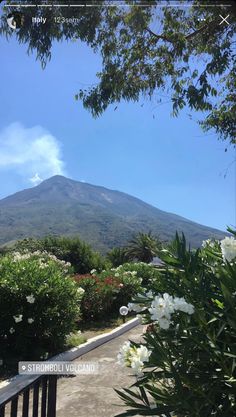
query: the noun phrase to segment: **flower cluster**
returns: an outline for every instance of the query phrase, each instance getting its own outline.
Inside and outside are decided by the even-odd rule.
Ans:
[[[128,341],[126,341],[120,349],[117,357],[118,361],[118,364],[122,366],[131,367],[136,375],[141,376],[142,374],[142,370],[144,366],[144,362],[148,362],[150,356],[152,352],[151,351],[147,349],[147,347],[143,345],[139,345],[139,347],[136,347],[133,345]]]
[[[125,266],[121,265],[116,268],[111,268],[111,271],[116,271],[120,272],[118,271],[123,271],[124,267]],[[137,271],[133,270],[135,271],[125,271],[126,274],[130,274],[134,276],[137,275]],[[137,265],[135,264],[134,264],[132,265]]]
[[[22,322],[23,320],[23,315],[21,314],[17,314],[19,315],[14,315],[13,318],[16,324]],[[34,304],[35,302],[35,298],[33,294],[29,294],[31,295],[26,296],[26,299],[29,304]],[[27,321],[30,325],[31,324],[34,322],[34,319],[32,318],[28,318]],[[16,331],[15,330],[12,326],[9,330],[10,334],[12,334]]]
[[[16,316],[13,316],[13,318],[16,324],[22,322],[23,320],[23,316],[24,315],[20,314]],[[28,318],[27,321],[30,325],[31,324],[34,322],[34,319],[32,318]],[[15,330],[12,326],[9,330],[10,335],[11,334],[15,333]]]
[[[159,326],[163,329],[168,329],[170,325],[171,318],[171,314],[177,311],[181,311],[190,314],[194,314],[194,309],[193,305],[186,302],[184,298],[174,297],[170,296],[168,293],[164,293],[163,296],[155,296],[155,297],[151,304],[151,307],[148,309],[151,315],[151,319],[156,322],[158,322]]]
[[[117,277],[122,276],[120,275],[133,276],[133,277],[137,276],[137,271],[133,270],[135,271],[128,271],[124,270],[124,266],[122,265],[121,265],[116,268],[111,268],[110,271],[114,272],[114,276]],[[105,272],[104,270],[103,272]]]
[[[235,239],[232,237],[225,237],[220,243],[222,254],[224,261],[226,261],[230,262],[234,259],[236,258],[236,239]]]
[[[32,256],[32,253],[27,253],[29,252],[22,254],[19,252],[14,252],[12,258],[14,263],[15,262],[16,262],[28,259]]]
[[[209,239],[206,240],[205,239],[202,243],[202,246],[203,248],[210,247],[214,248],[215,242],[213,240]]]
[[[122,274],[126,275],[130,275],[135,276],[137,275],[137,271],[126,271]]]
[[[69,267],[71,267],[70,263],[63,260],[58,259],[56,256],[51,254],[46,251],[40,252],[42,251],[36,250],[38,251],[30,252],[26,251],[25,253],[15,252],[13,254],[13,262],[18,262],[24,260],[26,260],[32,258],[38,258],[39,264],[39,269],[43,269],[48,267],[47,261],[50,260],[54,261],[64,269],[64,272],[68,272]]]

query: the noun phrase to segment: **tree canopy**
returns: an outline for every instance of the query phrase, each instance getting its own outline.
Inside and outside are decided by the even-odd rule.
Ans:
[[[9,37],[15,34],[19,42],[28,44],[28,52],[36,51],[36,58],[45,66],[50,59],[53,49],[53,41],[68,40],[77,40],[85,42],[102,57],[102,69],[97,75],[99,82],[88,89],[80,89],[75,96],[96,117],[100,115],[111,105],[115,106],[123,100],[136,102],[145,97],[152,99],[158,106],[165,96],[172,103],[172,115],[177,116],[180,110],[186,107],[197,113],[198,121],[205,131],[213,129],[221,139],[235,145],[236,141],[236,56],[235,52],[236,6],[233,1],[227,1],[227,5],[222,5],[223,1],[214,3],[196,0],[189,2],[189,7],[185,7],[182,1],[175,2],[176,6],[171,7],[171,2],[162,2],[151,0],[145,3],[139,0],[135,2],[123,1],[123,6],[110,1],[90,1],[97,7],[89,7],[87,2],[79,2],[87,5],[83,7],[53,7],[53,1],[42,2],[52,7],[38,7],[15,9],[23,12],[24,19],[22,27],[14,32],[7,26],[6,17],[14,8],[6,7],[0,23],[0,34]],[[32,22],[32,17],[47,17],[46,25],[39,25]],[[35,1],[28,0],[27,4],[35,4]],[[57,4],[66,3],[57,0]]]
[[[126,249],[126,254],[129,259],[136,260],[147,263],[150,263],[157,254],[159,249],[161,249],[161,242],[159,238],[160,237],[157,237],[153,236],[151,232],[147,233],[144,233],[140,232],[130,240]]]

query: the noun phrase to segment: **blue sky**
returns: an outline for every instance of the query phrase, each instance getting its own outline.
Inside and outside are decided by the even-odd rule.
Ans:
[[[193,120],[189,120],[187,109],[177,118],[171,118],[171,104],[167,103],[157,107],[155,102],[141,100],[140,103],[121,103],[116,111],[111,107],[100,118],[95,119],[73,98],[79,89],[96,82],[96,73],[100,67],[100,59],[88,47],[77,42],[55,44],[53,48],[53,56],[44,71],[32,55],[28,56],[25,45],[19,45],[13,38],[8,41],[0,37],[1,66],[0,71],[1,78],[0,151],[0,198],[38,183],[40,179],[45,179],[55,174],[62,174],[74,179],[122,191],[135,196],[161,209],[178,214],[197,222],[224,230],[227,225],[236,225],[235,215],[236,207],[234,150],[229,148],[228,152],[224,152],[225,144],[217,140],[216,134],[204,134],[197,124],[197,115],[193,115]]]

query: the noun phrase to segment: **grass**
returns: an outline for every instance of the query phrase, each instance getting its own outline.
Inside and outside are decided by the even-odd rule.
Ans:
[[[79,346],[81,344],[85,343],[87,340],[85,336],[79,331],[72,333],[70,333],[67,337],[66,343],[65,345],[65,349],[70,349],[70,348]]]

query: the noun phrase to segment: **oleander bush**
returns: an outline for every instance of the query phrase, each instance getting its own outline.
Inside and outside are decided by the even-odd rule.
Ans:
[[[129,271],[127,267],[123,270],[121,267],[104,270],[99,274],[95,269],[91,270],[90,274],[76,275],[75,274],[74,279],[85,292],[81,304],[81,309],[82,319],[85,321],[103,319],[109,317],[117,317],[119,313],[119,308],[123,305],[127,305],[133,296],[142,289],[142,278],[138,277],[136,271]]]
[[[104,258],[97,252],[93,251],[90,245],[82,241],[79,237],[51,236],[47,236],[40,239],[31,238],[27,238],[17,242],[10,250],[16,252],[25,253],[25,251],[45,251],[55,256],[59,259],[70,263],[75,273],[86,274],[84,273],[89,273],[91,269],[95,268],[100,271],[106,266],[106,262]]]
[[[83,293],[68,274],[69,264],[43,252],[38,251],[33,253],[28,252],[24,254],[16,253],[0,258],[0,304],[1,308],[0,323],[0,357],[5,365],[13,363],[20,359],[38,359],[46,353],[51,354],[62,348],[68,334],[72,332],[80,315],[80,304]]]
[[[99,277],[95,275],[86,274],[84,275],[78,275],[74,277],[79,286],[84,289],[84,294],[81,303],[81,319],[86,322],[87,321],[95,321],[106,318],[113,315],[114,311],[114,302],[118,293],[121,284],[119,280],[112,277],[108,277],[102,281]]]
[[[119,416],[123,417],[145,415],[187,417],[196,417],[217,416],[232,417],[236,415],[235,397],[236,393],[236,238],[228,237],[220,242],[210,240],[203,243],[203,247],[195,251],[187,250],[184,235],[181,239],[177,234],[173,247],[162,251],[159,255],[166,265],[162,268],[158,289],[155,283],[152,290],[137,296],[129,306],[141,315],[147,327],[142,344],[127,342],[120,349],[118,360],[121,365],[130,367],[136,376],[136,381],[132,387],[117,391],[127,407]]]
[[[131,263],[126,263],[118,267],[115,271],[115,273],[123,274],[125,276],[126,272],[130,272],[139,279],[140,279],[142,283],[142,287],[144,287],[148,289],[152,287],[153,283],[159,281],[159,268],[155,268],[153,265],[142,262],[129,262]]]
[[[127,305],[134,295],[141,291],[143,287],[143,279],[137,272],[136,268],[131,264],[126,264],[115,268],[108,269],[102,271],[99,275],[99,280],[104,280],[111,276],[120,281],[119,291],[117,292],[116,297],[114,304],[114,308],[116,313],[122,305]]]

